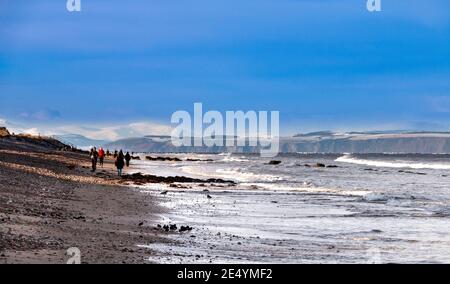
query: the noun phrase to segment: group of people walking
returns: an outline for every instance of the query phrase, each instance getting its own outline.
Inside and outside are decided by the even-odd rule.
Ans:
[[[99,148],[98,152],[96,148],[97,147],[93,147],[90,152],[90,156],[92,164],[92,170],[90,171],[95,172],[97,169],[97,164],[99,164],[103,168],[105,156],[106,157],[112,156],[108,149],[105,153],[104,148]],[[130,162],[132,158],[132,157],[128,151],[124,156],[124,154],[122,150],[118,151],[120,152],[116,151],[114,152],[113,157],[115,160],[115,166],[117,169],[119,177],[120,176],[122,176],[123,170],[125,166],[128,167],[130,166]]]

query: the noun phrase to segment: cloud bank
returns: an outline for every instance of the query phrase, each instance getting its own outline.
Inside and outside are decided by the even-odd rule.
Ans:
[[[88,126],[78,125],[39,126],[30,127],[19,123],[13,123],[4,119],[0,118],[0,125],[8,128],[11,132],[18,133],[23,133],[35,135],[44,135],[48,136],[70,134],[79,134],[91,139],[114,141],[120,139],[134,137],[140,137],[148,135],[170,135],[172,128],[171,126],[155,122],[134,122],[126,124],[116,125],[92,125]]]

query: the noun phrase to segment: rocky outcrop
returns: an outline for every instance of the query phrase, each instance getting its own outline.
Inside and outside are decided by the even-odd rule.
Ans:
[[[230,180],[216,179],[213,178],[204,180],[202,179],[198,179],[181,176],[168,177],[164,177],[151,175],[145,175],[141,173],[137,173],[130,175],[122,175],[122,181],[127,182],[133,182],[138,185],[150,183],[165,183],[169,184],[176,183],[205,183],[224,184],[235,185],[235,182]]]
[[[0,127],[0,137],[9,137],[10,135],[9,130],[8,132],[7,128],[3,127]]]
[[[14,135],[2,136],[2,139],[0,139],[0,148],[5,149],[25,150],[36,151],[42,151],[57,150],[79,152],[83,152],[77,149],[58,140],[51,137],[41,136],[37,136],[25,134]],[[3,132],[4,135],[8,132]]]
[[[151,161],[166,161],[177,162],[181,162],[182,160],[178,158],[166,157],[156,157],[148,156],[147,155],[146,160]]]
[[[211,159],[195,159],[190,158],[186,159],[186,161],[191,162],[212,162],[215,160]]]

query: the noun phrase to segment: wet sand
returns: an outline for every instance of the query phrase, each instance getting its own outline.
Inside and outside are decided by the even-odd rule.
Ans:
[[[81,263],[147,263],[152,251],[137,246],[143,243],[164,243],[168,242],[160,232],[155,230],[155,215],[163,212],[157,204],[157,198],[143,198],[143,194],[132,188],[121,184],[115,174],[112,158],[106,161],[104,168],[99,168],[95,174],[90,172],[90,160],[86,153],[65,152],[53,150],[8,138],[1,138],[0,143],[0,263],[52,263],[61,264],[66,263],[69,258],[66,254],[67,248],[76,247],[81,251]]]

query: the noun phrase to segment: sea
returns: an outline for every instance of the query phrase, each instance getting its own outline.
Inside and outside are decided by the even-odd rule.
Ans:
[[[309,154],[305,153],[283,154],[273,159],[263,158],[254,154],[222,154],[148,154],[146,155],[178,157],[182,162],[145,161],[145,155],[141,154],[142,161],[135,161],[130,171],[162,176],[185,176],[204,179],[217,178],[235,181],[236,185],[231,186],[220,184],[188,184],[183,188],[175,188],[160,183],[136,187],[147,196],[158,200],[165,209],[156,222],[161,225],[172,224],[192,226],[193,231],[181,233],[173,232],[166,235],[172,242],[166,243],[137,244],[149,250],[149,260],[157,263],[284,264],[307,263],[450,263],[450,155],[356,154]],[[279,164],[270,164],[271,160],[278,160]],[[193,158],[200,161],[186,161]]]

